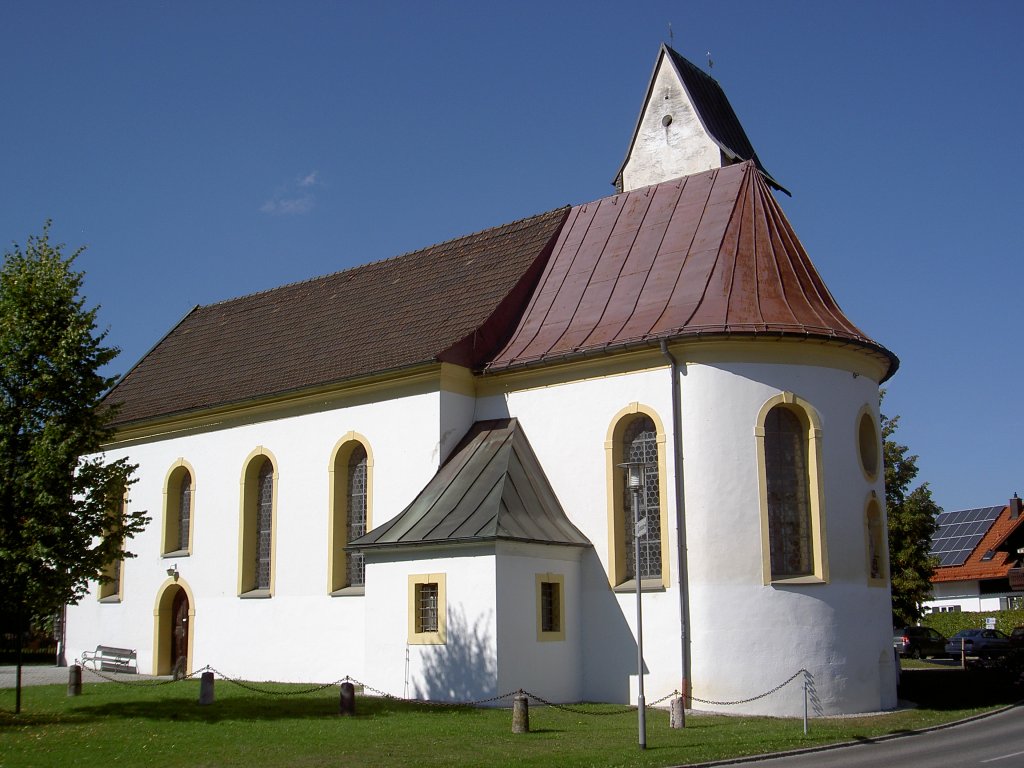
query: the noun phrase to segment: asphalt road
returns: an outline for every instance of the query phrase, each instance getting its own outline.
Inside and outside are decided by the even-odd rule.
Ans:
[[[882,768],[888,766],[903,768],[1024,768],[1024,707],[1012,707],[1000,713],[952,726],[926,732],[832,749],[742,762],[743,768]]]

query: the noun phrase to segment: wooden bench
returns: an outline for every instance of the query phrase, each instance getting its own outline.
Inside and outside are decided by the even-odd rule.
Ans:
[[[116,672],[137,673],[137,662],[135,650],[114,647],[99,644],[93,652],[85,651],[82,655],[82,664],[91,663],[94,669],[103,671]]]

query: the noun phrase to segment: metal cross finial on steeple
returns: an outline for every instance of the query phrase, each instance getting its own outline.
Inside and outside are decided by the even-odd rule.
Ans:
[[[668,25],[669,40],[670,38],[669,46],[674,49],[674,35],[671,22],[669,22]]]
[[[713,68],[713,61],[711,57],[710,51],[707,51],[706,54],[707,56],[708,68],[709,74]]]

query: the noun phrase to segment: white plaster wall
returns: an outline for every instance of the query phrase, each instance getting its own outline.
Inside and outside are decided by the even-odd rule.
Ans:
[[[671,439],[671,377],[667,367],[528,389],[478,399],[477,420],[511,415],[518,418],[567,515],[595,547],[582,553],[582,612],[583,699],[604,701],[628,701],[636,699],[635,599],[632,593],[615,594],[608,585],[608,543],[605,441],[617,414],[635,401],[656,411]],[[665,484],[670,521],[670,551],[668,564],[672,585],[668,590],[644,593],[644,628],[646,668],[645,696],[651,702],[680,687],[682,661],[679,638],[678,564],[675,532],[673,487],[670,476]]]
[[[582,677],[583,668],[582,645],[582,597],[580,577],[580,560],[583,550],[576,548],[499,542],[497,548],[497,629],[498,689],[502,694],[521,689],[547,700],[562,703],[579,701],[583,698]],[[560,574],[563,578],[564,640],[538,640],[538,627],[536,575],[545,573]]]
[[[94,591],[68,610],[68,647],[70,659],[101,643],[138,649],[140,671],[153,670],[153,617],[158,591],[167,578],[166,569],[173,564],[194,595],[193,669],[211,665],[225,674],[259,680],[327,681],[364,672],[365,598],[357,596],[330,597],[327,592],[328,471],[333,449],[341,437],[352,430],[367,438],[374,457],[372,522],[379,525],[403,509],[436,471],[439,452],[439,400],[436,391],[316,412],[304,412],[167,438],[110,452],[111,458],[128,455],[139,467],[129,501],[133,509],[147,509],[153,521],[128,547],[139,556],[124,563],[124,595],[121,604],[99,604]],[[271,599],[242,599],[237,596],[240,481],[245,458],[260,445],[276,457],[278,474],[274,566],[276,591]],[[182,457],[194,468],[192,556],[170,559],[160,556],[164,483],[168,470]]]
[[[623,188],[626,191],[721,166],[721,150],[705,131],[671,63],[663,57],[656,75],[654,86],[639,123],[636,138],[622,172]],[[668,126],[662,125],[665,115],[671,115],[672,121]]]
[[[932,588],[933,596],[934,600],[924,603],[927,605],[940,600],[947,600],[951,598],[970,598],[977,599],[980,587],[978,580],[970,580],[968,581],[943,582],[933,583]]]
[[[869,586],[865,510],[871,491],[884,500],[881,475],[871,483],[861,470],[857,454],[857,416],[865,404],[878,419],[877,384],[865,377],[825,367],[737,363],[720,365],[690,364],[680,379],[682,395],[691,626],[691,691],[702,699],[723,702],[745,699],[769,690],[803,668],[813,674],[816,695],[823,713],[875,711],[895,706],[895,671],[891,650],[890,601],[887,586]],[[608,534],[604,444],[614,416],[634,401],[657,411],[672,443],[671,376],[666,368],[522,390],[479,400],[477,419],[508,413],[519,418],[568,515],[595,546],[581,563],[584,583],[584,698],[614,701],[636,700],[635,597],[608,589]],[[830,570],[828,584],[785,586],[763,584],[758,480],[754,428],[759,410],[767,399],[788,390],[812,404],[821,417],[825,525]],[[682,669],[673,480],[665,482],[670,526],[670,588],[643,594],[647,701],[653,701],[679,687]],[[744,706],[697,704],[700,708],[794,716],[803,712],[803,691],[797,683],[776,694]]]
[[[980,584],[978,580],[968,580],[970,581],[940,582],[932,584],[933,599],[925,602],[923,606],[934,610],[956,606],[962,611],[973,611],[990,610],[991,603],[985,604],[985,599],[980,596]],[[997,611],[999,604],[999,598],[995,595],[994,600]]]
[[[468,546],[431,551],[408,549],[367,553],[366,601],[374,607],[366,616],[366,666],[364,682],[390,695],[444,701],[474,701],[497,696],[497,656],[495,566],[494,546]],[[444,645],[416,645],[408,643],[408,576],[420,574],[445,574],[446,593],[447,641]]]
[[[437,467],[445,461],[474,423],[474,418],[476,398],[465,395],[442,390],[439,395],[440,399],[438,456]]]
[[[616,415],[636,401],[658,413],[672,447],[671,377],[667,366],[478,398],[450,394],[426,393],[184,434],[117,451],[140,463],[139,482],[132,490],[132,507],[148,509],[154,521],[130,546],[140,557],[124,565],[123,603],[100,605],[92,594],[69,611],[68,647],[71,658],[101,643],[137,648],[142,671],[152,670],[154,602],[173,562],[195,597],[193,669],[209,664],[224,673],[259,680],[331,681],[347,674],[395,695],[406,693],[407,577],[409,573],[446,572],[449,626],[456,644],[409,647],[410,685],[456,699],[494,696],[507,678],[527,676],[535,659],[514,642],[505,646],[501,606],[515,604],[504,591],[529,588],[530,599],[507,612],[514,625],[535,622],[532,573],[496,565],[492,551],[461,551],[455,556],[418,552],[419,560],[371,562],[365,596],[327,596],[328,463],[336,442],[350,430],[365,435],[374,453],[373,522],[379,525],[404,508],[424,486],[473,419],[518,416],[566,512],[595,546],[580,553],[579,602],[578,638],[546,656],[539,669],[553,668],[578,641],[578,688],[569,669],[548,681],[556,698],[631,701],[636,697],[635,597],[609,589],[605,442]],[[823,713],[874,711],[896,704],[888,589],[868,585],[864,510],[872,489],[883,499],[881,479],[869,483],[857,463],[857,417],[864,404],[877,416],[877,384],[840,370],[805,365],[689,364],[678,382],[682,392],[692,653],[691,691],[702,700],[729,701],[763,693],[803,667],[811,671]],[[782,391],[791,391],[811,404],[821,416],[829,583],[797,586],[763,585],[754,428],[762,403]],[[239,481],[244,458],[259,445],[272,452],[279,465],[274,597],[264,601],[237,598]],[[647,701],[653,702],[681,686],[682,662],[674,488],[669,452],[665,489],[669,522],[669,588],[643,594]],[[195,468],[193,553],[188,558],[166,559],[159,554],[165,476],[180,457]],[[741,707],[698,705],[723,711],[797,715],[802,711],[802,691],[792,683],[784,691]],[[426,677],[430,669],[464,670],[443,689]]]
[[[865,377],[830,368],[736,363],[688,366],[682,384],[692,651],[692,692],[697,697],[719,702],[736,701],[766,692],[803,668],[813,675],[817,699],[824,714],[878,710],[895,706],[895,671],[891,649],[890,600],[887,586],[869,586],[864,508],[872,491],[884,501],[882,474],[870,483],[861,470],[857,453],[857,417],[861,407],[868,404],[877,420],[877,384]],[[763,585],[760,516],[754,424],[764,402],[783,391],[791,391],[814,407],[821,418],[824,511],[829,571],[828,584]],[[699,704],[703,708],[792,716],[803,712],[803,690],[795,682],[776,694],[739,707]]]

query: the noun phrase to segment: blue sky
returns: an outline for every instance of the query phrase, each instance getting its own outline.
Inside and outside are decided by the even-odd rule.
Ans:
[[[0,241],[22,243],[52,217],[54,237],[71,247],[88,246],[78,265],[87,272],[87,296],[122,353],[111,372],[124,372],[196,304],[205,304],[381,259],[532,214],[605,196],[623,158],[659,45],[672,33],[675,49],[705,68],[708,57],[765,166],[794,194],[781,204],[837,300],[855,324],[899,355],[903,365],[889,385],[883,411],[902,416],[898,437],[920,456],[920,481],[930,481],[937,502],[947,509],[1002,504],[1015,491],[1023,493],[1024,369],[1020,338],[1024,308],[1022,241],[1024,154],[1021,150],[1024,4],[1013,2],[548,2],[50,2],[0,3]]]

